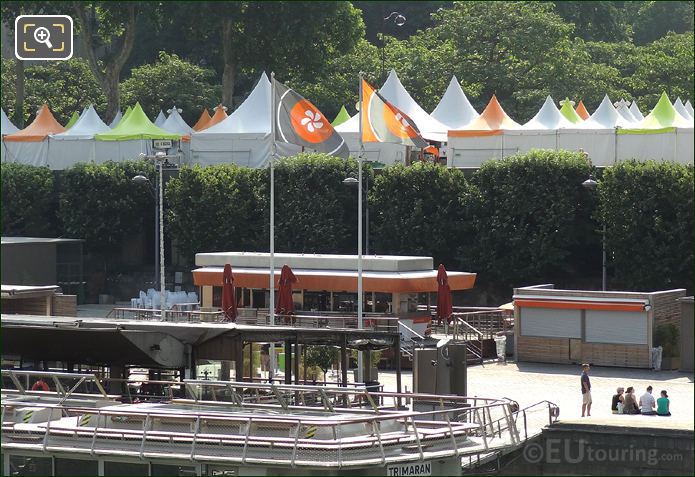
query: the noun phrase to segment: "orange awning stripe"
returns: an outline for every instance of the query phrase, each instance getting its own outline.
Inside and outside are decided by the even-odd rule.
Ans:
[[[406,278],[386,277],[363,277],[363,290],[370,292],[399,293],[436,292],[438,288],[435,274],[429,277]],[[300,272],[295,271],[297,282],[294,288],[313,291],[356,292],[357,288],[357,278],[353,276],[339,276],[328,274],[318,274],[304,275]],[[234,271],[234,285],[238,287],[261,289],[268,289],[269,273],[247,273]],[[195,286],[222,286],[222,269],[218,270],[193,270],[193,280]],[[449,284],[452,290],[463,290],[473,288],[476,278],[475,274],[456,275],[449,275]],[[276,274],[276,286],[280,276],[279,269]]]
[[[644,311],[644,304],[613,302],[614,303],[596,302],[566,301],[526,300],[520,300],[518,299],[514,301],[516,306],[534,308],[565,309],[581,309],[611,311],[622,311],[637,312]]]
[[[448,131],[448,136],[453,137],[473,137],[494,136],[501,135],[504,131],[500,129],[495,130],[452,130]]]

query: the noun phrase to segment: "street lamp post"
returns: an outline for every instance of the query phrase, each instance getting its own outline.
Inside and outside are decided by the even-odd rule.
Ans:
[[[164,223],[163,212],[163,167],[165,162],[168,163],[169,156],[167,156],[165,152],[161,151],[152,156],[145,155],[144,153],[140,154],[140,158],[155,161],[159,176],[157,199],[158,212],[157,216],[158,227],[157,231],[159,246],[158,260],[159,262],[159,277],[160,299],[160,306],[161,320],[166,322],[166,316],[165,273],[164,244],[164,232],[163,227]],[[145,176],[139,175],[131,179],[137,183],[152,183]]]
[[[365,200],[365,254],[369,256],[369,211],[368,200]],[[345,185],[349,187],[358,187],[358,180],[353,177],[347,177],[341,182]],[[365,178],[365,195],[368,199],[369,184],[368,180],[370,176],[366,175]]]
[[[606,291],[607,281],[607,267],[606,244],[606,223],[605,218],[601,221],[603,222],[602,231],[602,291]],[[581,184],[584,188],[593,192],[596,191],[598,184],[591,176],[590,178],[586,180]]]
[[[393,11],[387,16],[382,18],[382,26],[380,35],[381,55],[382,62],[381,69],[381,75],[382,81],[385,80],[385,48],[384,33],[386,22],[393,22],[396,26],[400,27],[404,25],[406,21],[406,17],[397,11]]]

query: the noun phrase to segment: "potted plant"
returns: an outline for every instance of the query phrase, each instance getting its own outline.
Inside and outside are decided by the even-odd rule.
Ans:
[[[671,370],[678,369],[680,365],[679,330],[674,324],[665,324],[656,326],[653,337],[654,347],[662,346],[662,355],[661,370]]]

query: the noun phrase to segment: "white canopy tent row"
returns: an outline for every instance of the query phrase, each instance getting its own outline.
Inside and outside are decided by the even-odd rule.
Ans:
[[[627,103],[620,103],[616,109],[607,96],[588,120],[573,124],[564,121],[552,99],[548,98],[537,115],[522,127],[508,117],[494,97],[486,109],[476,121],[461,129],[449,131],[449,167],[477,168],[488,159],[499,159],[515,153],[523,153],[533,149],[549,149],[582,150],[588,154],[594,165],[604,167],[613,165],[617,162],[634,158],[642,160],[651,159],[693,164],[693,122],[682,117],[664,95],[650,115],[639,121],[635,120],[632,109],[638,108],[627,108]]]
[[[3,135],[12,134],[19,131],[19,130],[9,119],[4,110],[0,108],[1,112],[0,135],[5,136]]]
[[[154,125],[158,127],[162,127],[167,118],[163,111],[160,108],[160,110],[154,121]]]
[[[684,103],[682,101],[680,97],[679,96],[673,104],[674,107],[678,113],[686,119],[693,121],[693,117],[686,107]]]
[[[91,104],[71,128],[62,133],[48,135],[49,149],[46,163],[51,169],[59,170],[67,168],[78,162],[84,162],[97,161],[101,155],[97,155],[97,143],[94,139],[94,135],[105,132],[110,131],[110,127],[103,122]]]
[[[182,138],[179,144],[179,149],[184,163],[190,163],[191,159],[190,138],[193,131],[192,127],[188,125],[180,115],[182,111],[174,105],[172,108],[167,111],[169,115],[160,127],[164,130],[182,136]]]

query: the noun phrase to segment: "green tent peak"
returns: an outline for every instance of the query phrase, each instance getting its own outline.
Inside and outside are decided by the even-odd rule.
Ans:
[[[171,139],[176,140],[181,138],[181,135],[170,133],[154,125],[145,114],[138,102],[132,109],[126,113],[118,124],[111,131],[95,135],[95,140],[106,141],[134,140],[145,139]]]
[[[349,120],[351,117],[347,111],[344,105],[343,105],[335,118],[332,122],[331,124],[334,128],[335,127]]]
[[[80,115],[75,111],[70,118],[68,122],[65,126],[65,128],[66,130],[72,127],[79,119]]]
[[[581,122],[582,118],[578,115],[568,97],[562,102],[562,106],[560,109],[561,114],[569,121],[574,124]]]

